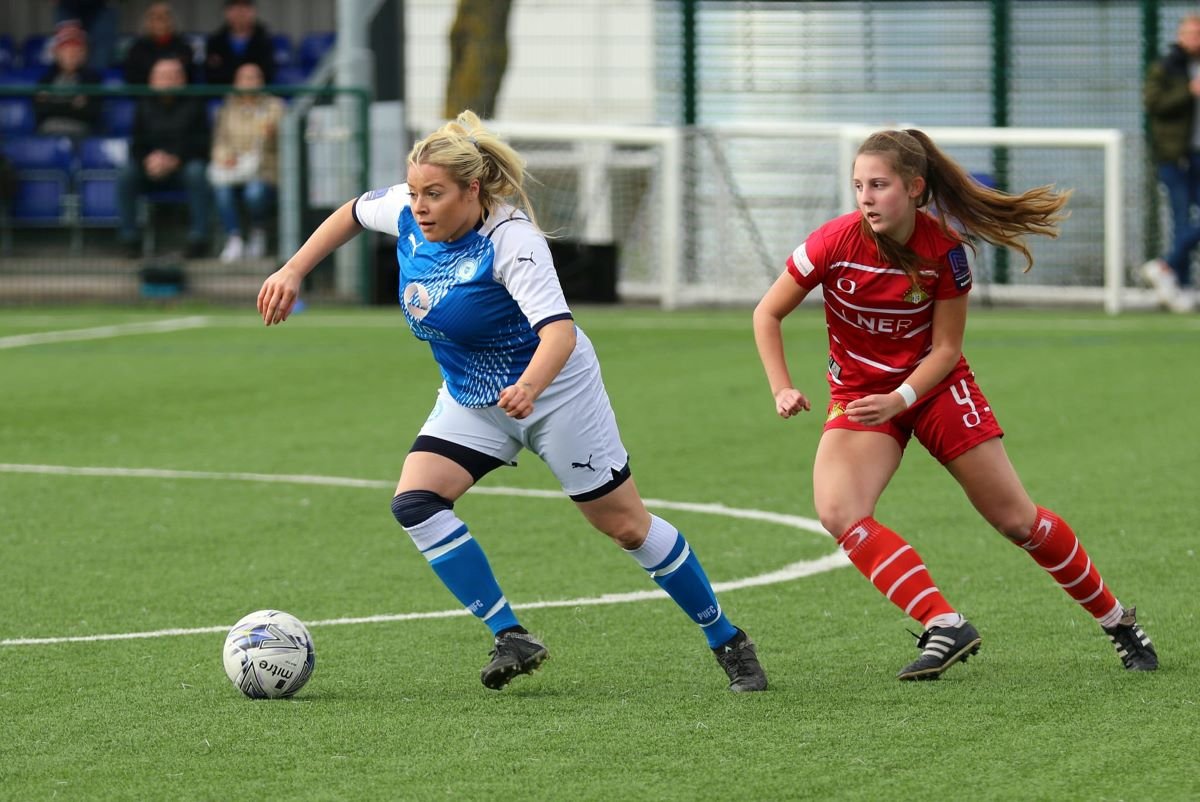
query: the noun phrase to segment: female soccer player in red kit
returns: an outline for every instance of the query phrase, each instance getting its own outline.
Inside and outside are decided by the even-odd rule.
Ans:
[[[1021,252],[1032,267],[1032,256],[1022,240],[1029,235],[1056,236],[1069,195],[1046,185],[1015,196],[981,186],[919,130],[877,132],[858,149],[852,176],[859,210],[826,222],[791,254],[786,269],[754,310],[754,334],[779,415],[786,418],[810,409],[809,399],[794,386],[786,364],[780,324],[816,286],[822,287],[830,346],[828,371],[831,399],[813,467],[813,491],[817,515],[854,564],[890,601],[921,623],[920,656],[897,675],[902,680],[937,679],[949,667],[979,650],[978,631],[944,599],[916,551],[901,536],[874,518],[876,502],[898,468],[904,448],[912,435],[957,479],[972,504],[993,527],[1022,548],[1097,620],[1114,644],[1126,670],[1155,670],[1158,656],[1130,608],[1120,605],[1065,520],[1030,500],[1001,443],[1002,432],[963,355],[962,346],[972,278],[962,236],[947,221],[968,234]]]

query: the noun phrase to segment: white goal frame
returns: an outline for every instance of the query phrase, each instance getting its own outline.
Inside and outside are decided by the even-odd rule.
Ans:
[[[629,282],[618,276],[618,294],[623,298],[655,300],[664,310],[711,302],[718,296],[728,301],[753,303],[752,292],[742,299],[736,286],[716,293],[712,287],[687,284],[684,265],[686,166],[683,162],[685,129],[669,126],[583,125],[498,121],[486,124],[503,138],[523,142],[571,143],[570,148],[541,153],[534,149],[522,151],[535,177],[540,166],[579,170],[578,188],[581,216],[575,236],[585,242],[603,242],[612,232],[607,220],[610,212],[603,197],[604,168],[625,158],[615,150],[622,144],[654,146],[660,154],[657,206],[654,211],[660,235],[655,245],[657,280]],[[933,127],[824,122],[756,123],[717,123],[703,128],[722,136],[740,136],[796,142],[801,148],[808,137],[837,140],[837,163],[829,165],[837,174],[841,209],[851,211],[855,206],[851,177],[854,154],[864,138],[884,127],[918,127],[940,145],[999,146],[1010,145],[1098,149],[1103,155],[1103,286],[1023,285],[988,285],[989,297],[998,301],[1032,305],[1061,304],[1101,305],[1108,314],[1118,314],[1124,306],[1147,304],[1147,291],[1125,287],[1123,164],[1124,133],[1118,129],[1003,127]],[[428,121],[416,131],[434,130],[441,121]]]
[[[504,140],[559,142],[568,141],[575,144],[569,153],[557,154],[522,153],[535,177],[540,166],[572,166],[579,170],[578,189],[581,209],[586,213],[577,236],[584,243],[605,243],[611,231],[607,206],[596,202],[597,190],[605,182],[602,174],[608,155],[598,150],[622,144],[656,146],[661,149],[661,161],[659,165],[661,205],[657,211],[661,235],[658,239],[656,256],[660,267],[661,279],[657,287],[623,284],[618,276],[618,295],[624,297],[654,294],[664,309],[673,309],[679,305],[682,255],[679,234],[682,230],[682,138],[680,128],[659,126],[608,126],[490,121],[486,124]]]

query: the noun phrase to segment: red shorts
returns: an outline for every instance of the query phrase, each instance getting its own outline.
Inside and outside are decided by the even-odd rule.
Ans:
[[[957,369],[933,391],[920,399],[914,406],[881,425],[871,426],[853,422],[844,414],[845,406],[859,396],[833,396],[827,411],[826,429],[842,429],[883,432],[893,437],[903,450],[913,434],[926,450],[943,465],[983,442],[1004,435],[989,404],[975,382],[970,369]]]

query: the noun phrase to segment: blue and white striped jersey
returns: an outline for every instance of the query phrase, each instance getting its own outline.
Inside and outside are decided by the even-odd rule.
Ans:
[[[478,229],[453,242],[428,242],[410,210],[407,183],[363,194],[354,205],[355,219],[365,228],[396,236],[401,305],[413,335],[429,343],[451,396],[463,406],[477,408],[496,405],[501,389],[515,383],[529,363],[540,341],[536,331],[549,322],[573,318],[560,285],[545,237],[522,212],[506,204],[489,216]]]

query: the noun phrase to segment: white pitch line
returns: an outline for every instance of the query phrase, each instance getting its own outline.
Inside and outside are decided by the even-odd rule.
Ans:
[[[202,327],[209,325],[209,318],[204,316],[188,317],[138,323],[121,324],[81,329],[41,332],[29,334],[0,337],[0,349],[6,349],[45,344],[110,338],[130,335],[169,332]]]
[[[0,463],[0,473],[175,479],[196,479],[269,482],[363,488],[392,488],[392,482],[312,475],[296,475],[92,467]],[[767,573],[713,584],[714,590],[719,593],[745,588],[781,583],[850,565],[841,549],[814,560],[799,561]],[[644,499],[647,506],[755,520],[823,533],[819,520],[753,509],[733,508],[721,504],[680,502],[652,499]],[[143,639],[173,636],[221,633],[228,631],[228,624],[193,628],[175,628],[150,631],[79,636],[3,639],[0,646],[28,646]],[[656,589],[561,600],[546,600],[512,605],[515,610],[525,610],[617,604],[669,598],[661,589]],[[329,619],[306,622],[309,626],[316,627],[436,619],[467,615],[465,608],[451,610],[377,615],[362,617]],[[475,487],[469,493],[551,499],[565,499],[561,491],[499,487]]]

